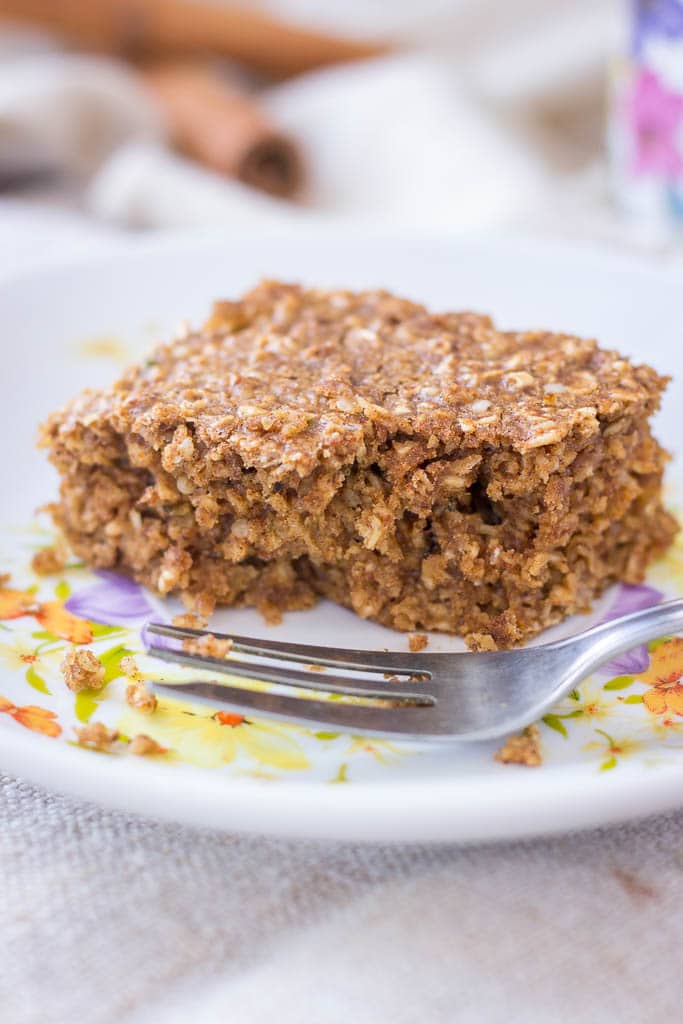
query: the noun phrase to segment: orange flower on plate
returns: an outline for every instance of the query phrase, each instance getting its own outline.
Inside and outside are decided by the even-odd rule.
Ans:
[[[6,713],[19,724],[31,730],[53,738],[59,736],[62,731],[54,712],[34,705],[30,705],[18,707],[4,697],[0,697],[0,713]]]
[[[218,711],[214,717],[216,721],[225,726],[235,727],[240,725],[245,721],[245,717],[241,714],[222,711]]]
[[[55,636],[77,644],[88,644],[94,639],[90,622],[74,615],[65,608],[62,601],[54,600],[42,602],[37,601],[35,594],[28,591],[21,591],[3,588],[0,592],[0,620],[9,620],[28,615],[34,616],[40,625]]]
[[[5,620],[10,620],[34,613],[38,610],[39,605],[34,594],[29,592],[20,591],[12,589],[0,589],[0,619]]]
[[[86,620],[79,618],[66,610],[62,602],[54,600],[41,603],[35,617],[44,629],[63,639],[67,640],[75,644],[89,644],[93,638],[92,628]]]
[[[646,671],[635,677],[651,687],[643,695],[643,701],[648,710],[655,714],[673,714],[683,716],[683,685],[680,681],[683,676],[683,638],[672,638],[657,646],[650,656],[650,663]]]

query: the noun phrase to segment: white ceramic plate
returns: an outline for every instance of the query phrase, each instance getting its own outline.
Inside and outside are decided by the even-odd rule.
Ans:
[[[213,707],[167,705],[150,718],[137,717],[125,706],[119,663],[123,651],[140,652],[139,629],[152,605],[141,589],[73,567],[56,577],[38,578],[29,569],[34,549],[50,543],[49,525],[34,518],[34,509],[56,494],[56,477],[35,445],[37,423],[80,388],[111,381],[122,365],[187,319],[200,322],[213,298],[235,296],[263,275],[332,286],[384,286],[442,309],[468,308],[492,313],[504,327],[548,326],[593,336],[674,376],[656,430],[673,452],[681,449],[679,414],[683,397],[680,271],[650,269],[597,252],[526,244],[340,236],[337,232],[301,238],[175,241],[118,250],[108,259],[19,277],[0,288],[0,329],[2,333],[2,429],[0,440],[3,492],[0,568],[14,574],[9,588],[34,594],[35,612],[13,618],[13,595],[0,595],[0,767],[60,791],[140,813],[229,830],[367,840],[466,840],[518,836],[616,821],[683,803],[683,654],[674,641],[646,650],[590,680],[541,724],[543,767],[504,766],[493,760],[496,744],[392,744],[249,718],[216,719]],[[373,648],[407,649],[404,638],[323,602],[313,611],[289,615],[275,633],[250,611],[222,611],[214,625],[235,632]],[[107,664],[110,681],[103,693],[74,695],[61,683],[58,666],[72,629],[91,630],[93,648]],[[625,603],[641,605],[683,592],[683,553],[677,548],[653,570],[647,587],[612,591],[590,617],[566,623],[561,632],[573,631]],[[126,737],[145,731],[168,751],[155,757],[134,757],[123,742],[111,755],[81,749],[72,727],[88,719],[114,726]],[[458,641],[434,637],[431,650],[459,649]],[[169,673],[140,657],[141,670],[157,677]],[[675,505],[676,458],[670,474],[671,501]],[[654,684],[665,668],[667,687]],[[170,602],[155,613],[175,614]]]

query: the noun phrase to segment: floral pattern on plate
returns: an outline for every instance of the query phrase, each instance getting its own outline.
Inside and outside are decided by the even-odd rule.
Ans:
[[[429,759],[428,748],[419,744],[360,737],[267,719],[209,705],[162,697],[151,716],[131,708],[124,702],[127,679],[120,665],[125,656],[135,657],[142,679],[176,681],[190,678],[188,670],[162,664],[145,655],[140,632],[157,613],[145,590],[129,579],[109,571],[91,573],[74,561],[55,577],[37,577],[29,568],[38,537],[45,544],[53,538],[35,527],[14,536],[13,548],[0,567],[12,575],[0,590],[0,728],[25,728],[53,742],[78,743],[76,729],[90,722],[101,722],[119,733],[115,754],[127,757],[130,738],[143,733],[155,741],[156,751],[146,756],[174,765],[187,765],[267,780],[289,777],[318,778],[340,784],[415,763],[415,757]],[[649,766],[666,763],[683,748],[683,638],[665,637],[614,659],[557,705],[541,722],[544,767],[573,760],[583,762],[601,772],[618,768],[625,758],[638,757]],[[679,542],[654,569],[648,585],[617,587],[604,621],[654,604],[683,592],[683,545]],[[93,651],[105,667],[105,684],[101,690],[68,691],[60,674],[60,661],[73,644]],[[476,746],[479,770],[502,771],[524,770],[494,763],[491,743]],[[209,673],[192,670],[191,679],[211,678]],[[445,757],[443,744],[432,757]],[[267,686],[255,679],[251,686]]]

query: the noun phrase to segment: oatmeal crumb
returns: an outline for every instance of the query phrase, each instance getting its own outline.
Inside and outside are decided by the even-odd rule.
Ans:
[[[60,665],[60,671],[68,688],[74,692],[78,692],[84,689],[101,689],[105,681],[105,667],[97,657],[90,651],[72,647],[66,654]]]
[[[7,572],[2,572],[4,573],[0,573],[0,588],[4,588],[11,580],[11,573]]]
[[[202,629],[206,627],[209,620],[193,612],[189,611],[184,613],[179,614],[173,617],[171,621],[172,625],[179,628]]]
[[[142,756],[155,755],[165,753],[167,748],[163,747],[146,734],[137,734],[131,739],[128,749],[133,755]]]
[[[487,633],[469,633],[464,638],[469,649],[474,652],[478,652],[497,651],[498,647],[492,635]]]
[[[321,673],[326,671],[326,666],[318,664],[313,664],[313,663],[306,666],[310,672],[314,672]]]
[[[193,612],[199,617],[208,621],[215,609],[216,605],[216,599],[214,595],[204,591],[196,593],[183,593],[180,595],[189,612]]]
[[[139,711],[144,714],[150,714],[156,710],[157,704],[157,699],[154,693],[148,689],[144,683],[140,682],[133,682],[127,686],[126,693],[126,703],[131,707]]]
[[[516,735],[509,737],[495,755],[495,759],[505,764],[511,763],[529,766],[538,766],[542,764],[542,757],[540,747],[540,733],[537,725],[532,724]]]
[[[110,729],[102,723],[98,722],[92,722],[80,727],[73,727],[80,745],[85,746],[91,749],[103,751],[110,751],[113,745],[119,737],[118,730]]]
[[[115,566],[162,593],[178,593],[188,610],[208,618],[216,605],[256,607],[274,625],[286,611],[307,608],[322,596],[395,630],[466,634],[474,651],[510,647],[587,605],[614,581],[639,582],[649,561],[671,543],[677,527],[661,503],[661,476],[666,457],[650,433],[649,421],[667,379],[585,339],[548,331],[501,331],[486,316],[465,312],[430,313],[425,307],[382,291],[328,291],[266,281],[222,310],[207,326],[157,348],[150,362],[128,370],[117,386],[79,396],[47,420],[40,439],[62,476],[62,500],[53,512],[78,557],[94,567]]]
[[[31,562],[31,566],[34,572],[40,575],[50,575],[57,574],[63,571],[65,567],[67,558],[65,549],[63,545],[58,543],[52,546],[41,549],[34,554]]]
[[[416,653],[425,649],[429,643],[429,639],[427,635],[422,633],[408,633],[408,640],[409,648],[412,653]]]
[[[188,653],[195,654],[207,657],[222,658],[226,658],[232,647],[232,640],[228,638],[218,638],[210,633],[198,638],[187,638],[183,643],[183,650]]]
[[[129,655],[122,658],[119,663],[119,666],[124,674],[131,679],[137,679],[140,675],[136,660],[131,656]]]

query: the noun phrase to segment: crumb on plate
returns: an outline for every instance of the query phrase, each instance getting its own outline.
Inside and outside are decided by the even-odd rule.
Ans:
[[[52,575],[57,574],[63,571],[65,567],[67,559],[67,554],[65,548],[62,544],[58,543],[38,550],[33,556],[31,563],[32,570],[39,575]]]
[[[79,744],[88,748],[107,752],[110,751],[114,743],[118,740],[119,734],[117,730],[109,728],[102,723],[98,722],[91,722],[83,726],[74,728]]]
[[[137,734],[131,739],[128,749],[130,753],[139,756],[146,756],[166,753],[167,748],[163,747],[152,738],[145,734]]]
[[[412,653],[417,653],[425,649],[429,643],[429,639],[427,635],[423,633],[408,633],[408,640],[409,648]]]
[[[498,646],[492,636],[487,633],[469,633],[465,638],[468,648],[473,652],[488,652],[498,650]]]
[[[158,703],[155,695],[143,682],[132,682],[127,686],[126,693],[126,703],[131,707],[139,711],[144,714],[150,714],[155,711]]]
[[[105,667],[99,659],[90,651],[79,648],[71,648],[66,654],[60,665],[60,671],[68,688],[74,692],[78,692],[85,689],[92,689],[99,690],[104,686],[105,678]]]
[[[189,611],[177,615],[172,618],[171,623],[174,627],[180,628],[199,629],[204,629],[208,623],[208,619],[206,619],[194,612]]]
[[[119,666],[124,675],[132,679],[138,679],[140,675],[139,669],[133,656],[127,655],[120,659]]]
[[[185,639],[183,643],[183,650],[188,653],[215,658],[226,658],[232,647],[232,640],[229,638],[219,638],[209,633],[204,636],[196,638],[193,637]]]
[[[533,724],[524,729],[521,733],[509,737],[495,755],[496,760],[505,764],[509,763],[530,766],[538,766],[542,764],[542,756],[540,746],[540,732],[537,725]]]

